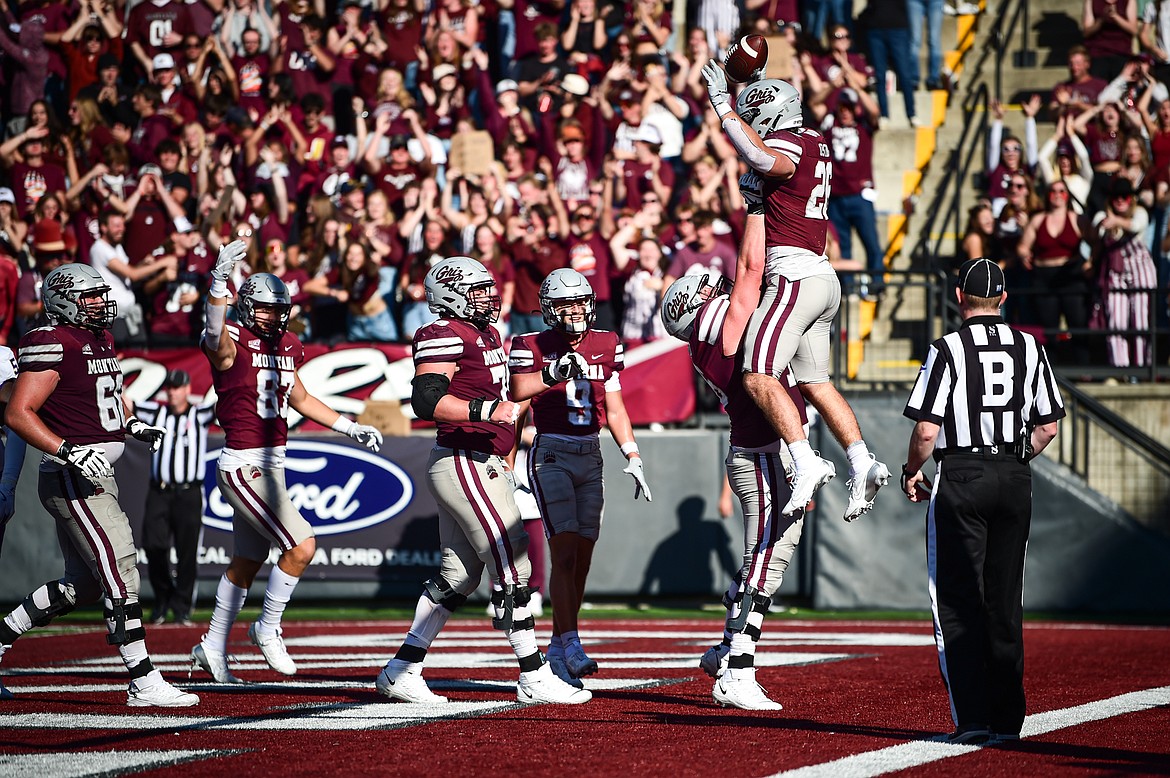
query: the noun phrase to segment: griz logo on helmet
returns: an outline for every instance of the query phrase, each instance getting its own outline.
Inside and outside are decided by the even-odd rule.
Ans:
[[[448,266],[438,270],[435,275],[435,281],[453,289],[455,288],[463,281],[464,275],[460,268],[452,266]]]
[[[754,125],[755,119],[759,116],[762,107],[774,101],[776,96],[773,90],[769,88],[749,87],[749,91],[743,98],[741,102],[747,109],[740,114],[740,118],[749,125]]]
[[[73,288],[75,284],[73,278],[64,274],[59,274],[52,277],[49,281],[49,288],[54,292],[62,293]]]
[[[668,319],[675,320],[679,319],[688,302],[689,296],[687,293],[680,291],[667,300],[663,306],[665,315]]]

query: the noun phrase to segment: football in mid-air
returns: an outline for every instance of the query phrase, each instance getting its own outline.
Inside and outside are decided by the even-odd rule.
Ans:
[[[738,41],[730,46],[724,58],[724,69],[729,79],[737,83],[748,83],[763,77],[767,62],[768,54],[768,45],[766,39],[760,34],[750,34],[744,36]]]

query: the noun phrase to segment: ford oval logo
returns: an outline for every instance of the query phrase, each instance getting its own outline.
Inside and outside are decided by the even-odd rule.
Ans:
[[[289,498],[319,536],[340,534],[364,529],[392,519],[409,505],[413,497],[414,485],[407,473],[393,462],[359,448],[304,439],[289,440],[286,452],[285,473]],[[205,492],[208,496],[203,522],[205,526],[231,532],[233,509],[221,493],[216,480],[216,461],[220,453],[218,449],[208,453]]]

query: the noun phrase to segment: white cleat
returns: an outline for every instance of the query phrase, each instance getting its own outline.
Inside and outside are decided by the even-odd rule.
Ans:
[[[548,664],[543,664],[539,670],[521,673],[517,687],[516,700],[522,704],[582,704],[593,699],[590,690],[574,688],[554,675]]]
[[[579,678],[596,673],[599,669],[596,661],[588,657],[579,643],[565,649],[564,663],[570,675],[575,678]]]
[[[190,707],[199,704],[200,698],[195,694],[181,690],[165,681],[161,681],[152,685],[139,687],[136,681],[129,685],[127,705],[131,707]]]
[[[207,648],[202,642],[192,648],[191,653],[192,666],[188,674],[189,678],[194,670],[201,669],[211,675],[216,682],[227,684],[241,684],[246,683],[234,675],[228,667],[228,658],[224,653]]]
[[[781,710],[783,705],[768,698],[764,690],[754,678],[733,679],[729,673],[725,673],[715,684],[712,693],[714,700],[724,707],[730,706],[746,710]]]
[[[862,478],[857,475],[849,479],[848,484],[849,499],[845,513],[843,517],[846,522],[851,522],[872,509],[878,491],[888,483],[890,476],[888,467],[877,460],[871,452],[870,456],[872,463]]]
[[[804,510],[817,490],[835,477],[835,467],[832,462],[822,458],[818,455],[813,463],[806,468],[796,470],[792,483],[792,494],[782,512],[785,516],[790,516],[799,511]]]
[[[571,686],[578,689],[583,689],[584,685],[582,681],[571,674],[568,669],[563,655],[551,655],[546,657],[547,662],[554,675]]]
[[[710,678],[717,679],[723,676],[728,667],[730,647],[721,643],[709,648],[700,659],[699,666]]]
[[[411,663],[392,659],[381,671],[376,681],[376,687],[379,693],[389,698],[411,703],[430,704],[441,704],[449,701],[446,697],[432,693],[421,675],[421,665],[416,673],[412,671]]]
[[[269,635],[261,635],[258,629],[259,622],[253,622],[248,631],[248,635],[252,643],[259,648],[270,668],[284,675],[289,676],[295,675],[297,671],[296,665],[289,655],[282,638],[282,634],[280,629]]]

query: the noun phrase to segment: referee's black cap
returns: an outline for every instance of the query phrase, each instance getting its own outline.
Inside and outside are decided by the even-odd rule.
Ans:
[[[985,258],[980,258],[967,261],[960,268],[958,278],[958,287],[963,294],[985,298],[998,298],[1005,290],[1005,282],[1003,272],[997,263]]]
[[[176,388],[190,384],[190,377],[188,373],[181,369],[174,369],[169,372],[166,378],[165,385],[166,388]]]

